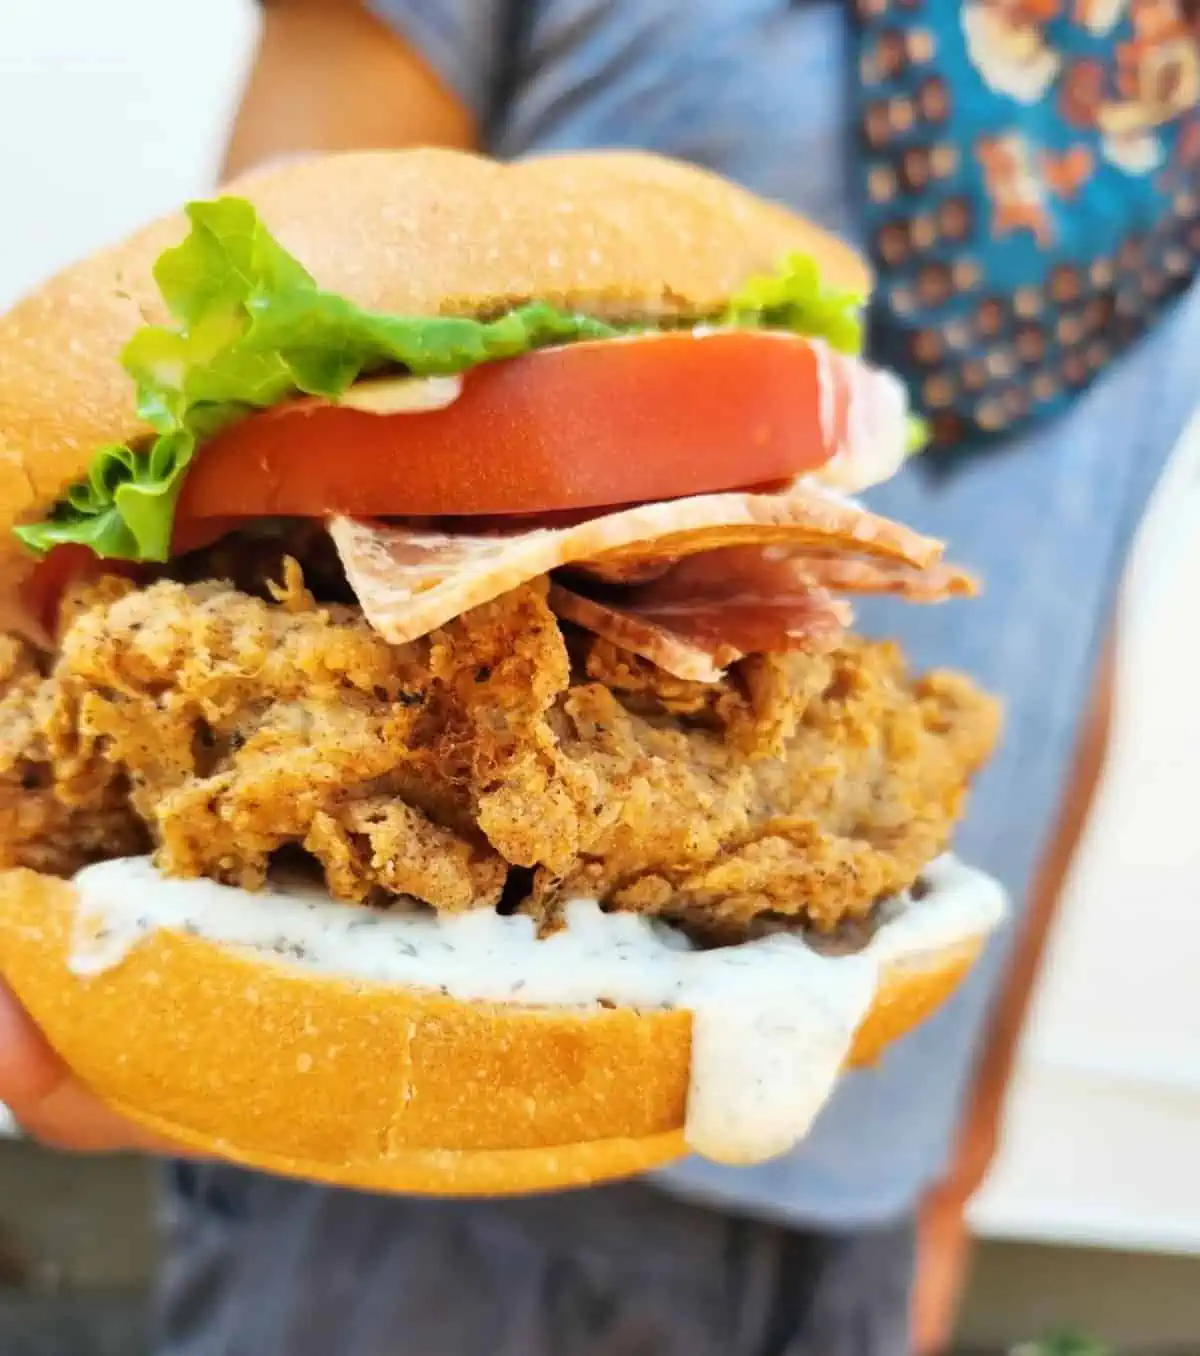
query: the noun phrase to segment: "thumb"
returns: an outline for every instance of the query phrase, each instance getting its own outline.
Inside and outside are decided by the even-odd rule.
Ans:
[[[69,1070],[31,1020],[4,981],[0,979],[0,1102],[5,1102],[24,1131],[51,1147],[89,1152],[102,1152],[126,1149],[166,1149],[166,1145],[128,1123],[99,1100]]]

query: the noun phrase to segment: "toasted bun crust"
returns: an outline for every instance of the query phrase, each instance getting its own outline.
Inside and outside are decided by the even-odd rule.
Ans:
[[[537,297],[606,314],[704,314],[719,308],[750,275],[773,269],[792,250],[815,256],[831,285],[866,292],[871,279],[857,253],[819,229],[707,172],[649,154],[628,151],[545,157],[507,165],[458,151],[412,150],[359,153],[306,160],[235,181],[225,190],[251,198],[276,237],[304,263],[319,283],[368,307],[409,314],[489,312]],[[119,364],[120,349],[142,324],[167,320],[150,271],[159,254],[186,234],[186,220],[175,213],[58,274],[0,319],[0,582],[7,581],[10,608],[18,578],[29,566],[7,528],[38,516],[84,473],[97,447],[143,436],[148,430],[134,417],[134,390]]]
[[[690,1069],[691,1017],[686,1011],[533,1009],[457,1001],[402,988],[344,981],[254,959],[189,935],[159,931],[143,941],[120,965],[94,978],[80,979],[68,967],[77,894],[72,884],[27,871],[0,874],[0,971],[71,1068],[107,1102],[160,1136],[189,1149],[276,1173],[371,1190],[441,1195],[518,1194],[608,1180],[649,1169],[684,1154],[683,1124]],[[980,937],[891,968],[854,1042],[850,1064],[866,1064],[948,998],[979,953]]]

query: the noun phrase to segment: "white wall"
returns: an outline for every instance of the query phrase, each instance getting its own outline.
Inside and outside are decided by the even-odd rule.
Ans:
[[[1152,501],[1132,556],[1120,609],[1116,703],[1107,770],[1060,908],[1011,1093],[1004,1145],[988,1182],[974,1205],[975,1227],[991,1235],[1200,1253],[1200,984],[1200,800],[1195,773],[1200,734],[1200,418],[1184,437]]]
[[[236,97],[255,24],[251,0],[0,0],[0,306],[5,304],[44,275],[211,185],[217,167],[223,128]]]

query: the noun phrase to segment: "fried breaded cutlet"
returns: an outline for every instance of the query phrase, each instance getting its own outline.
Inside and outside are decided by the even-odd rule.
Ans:
[[[821,931],[866,915],[876,900],[911,883],[949,840],[970,777],[995,742],[998,708],[965,678],[941,672],[913,680],[894,646],[847,637],[833,653],[751,656],[714,684],[690,683],[560,623],[547,607],[545,579],[515,590],[407,646],[389,646],[352,606],[318,606],[305,589],[299,565],[288,561],[284,583],[266,600],[222,583],[161,581],[142,589],[114,579],[81,588],[69,602],[59,653],[46,667],[8,640],[0,664],[0,862],[66,875],[97,858],[154,849],[165,872],[261,888],[275,854],[299,847],[319,863],[335,898],[378,903],[402,894],[447,911],[494,905],[525,910],[550,925],[564,900],[587,893],[610,907],[664,915],[716,940],[736,940],[764,919],[796,918]]]

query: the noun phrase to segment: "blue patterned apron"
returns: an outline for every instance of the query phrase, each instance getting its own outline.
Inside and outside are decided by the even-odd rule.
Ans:
[[[1158,0],[858,0],[862,174],[867,235],[881,281],[874,317],[873,346],[877,357],[905,374],[941,445],[971,443],[977,436],[1011,432],[1027,420],[1060,410],[1144,330],[1192,280],[1200,250],[1200,62],[1191,6]]]

